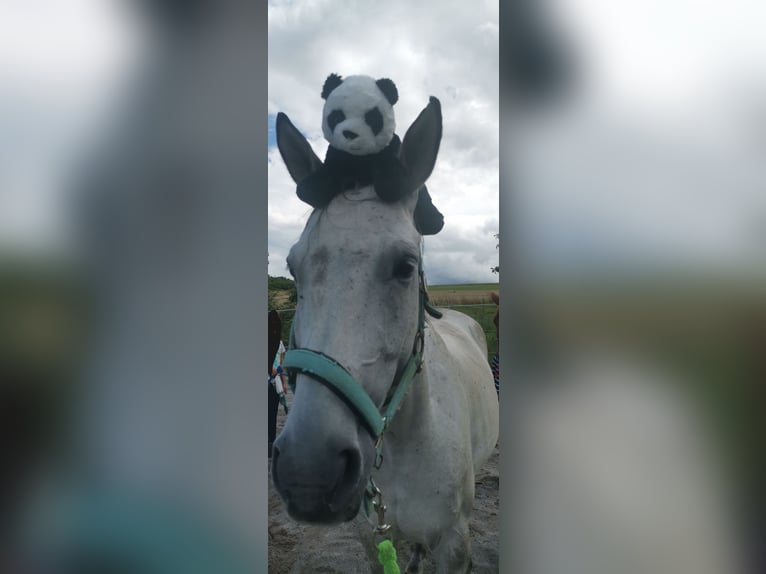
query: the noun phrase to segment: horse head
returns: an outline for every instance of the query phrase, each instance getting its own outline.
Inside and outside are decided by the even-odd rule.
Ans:
[[[421,283],[421,236],[430,225],[423,218],[423,185],[434,167],[441,138],[441,114],[439,101],[433,98],[406,132],[398,156],[408,173],[407,186],[397,201],[383,201],[372,186],[341,190],[325,205],[314,209],[297,243],[291,249],[287,260],[298,289],[298,302],[292,328],[292,347],[310,353],[313,360],[335,363],[348,381],[364,390],[371,407],[380,410],[411,358],[418,339]],[[287,505],[288,513],[295,519],[310,523],[333,524],[353,519],[358,512],[375,460],[375,433],[350,399],[309,367],[292,371],[295,395],[286,425],[274,444],[271,473],[277,490]],[[291,177],[298,184],[323,166],[309,144],[283,113],[277,117],[277,143]]]

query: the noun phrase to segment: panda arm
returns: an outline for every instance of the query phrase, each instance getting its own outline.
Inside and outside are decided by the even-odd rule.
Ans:
[[[388,202],[397,201],[410,191],[408,172],[397,156],[392,153],[385,153],[385,149],[377,159],[373,177],[374,186],[379,197],[383,200]]]

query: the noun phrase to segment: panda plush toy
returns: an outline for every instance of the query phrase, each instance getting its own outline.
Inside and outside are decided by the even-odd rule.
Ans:
[[[377,195],[384,201],[393,203],[412,191],[407,170],[399,158],[400,139],[395,133],[395,116],[393,107],[398,100],[398,91],[393,81],[387,78],[377,79],[363,75],[355,75],[344,78],[336,74],[329,74],[320,95],[325,100],[322,119],[323,133],[329,145],[324,162],[321,167],[296,185],[299,199],[316,208],[325,206],[338,193],[356,186],[374,185]],[[436,234],[443,226],[443,217],[433,205],[424,185],[419,191],[415,217],[422,234]]]
[[[387,148],[394,136],[395,128],[395,118],[393,106],[398,100],[398,91],[394,83],[389,79],[374,79],[368,76],[357,75],[348,77],[344,80],[338,74],[330,74],[325,82],[321,95],[325,102],[323,110],[322,128],[325,138],[336,149],[356,157],[376,154]]]

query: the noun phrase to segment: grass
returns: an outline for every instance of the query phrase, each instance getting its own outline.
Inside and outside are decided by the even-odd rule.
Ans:
[[[429,291],[499,291],[499,283],[479,283],[475,284],[457,284],[435,285],[429,285],[428,287]]]
[[[483,283],[485,284],[428,285],[428,289],[431,302],[437,306],[471,305],[492,304],[491,295],[492,292],[499,292],[499,284]],[[492,305],[492,313],[494,313],[494,305]]]

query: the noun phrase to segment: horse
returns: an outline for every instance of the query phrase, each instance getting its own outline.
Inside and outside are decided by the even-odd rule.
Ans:
[[[398,156],[410,174],[409,188],[399,201],[383,203],[371,185],[349,188],[335,196],[326,206],[314,209],[287,258],[288,268],[297,283],[298,299],[290,347],[284,359],[295,391],[290,414],[273,447],[272,480],[292,519],[305,523],[331,525],[353,520],[374,496],[379,519],[387,521],[376,530],[413,543],[414,552],[407,571],[419,571],[421,555],[431,552],[438,573],[468,572],[472,568],[469,518],[473,507],[475,474],[489,458],[498,440],[499,412],[483,329],[469,316],[449,309],[435,310],[428,305],[422,258],[422,236],[415,221],[419,192],[434,167],[441,137],[441,109],[434,97],[405,133]],[[322,166],[309,144],[283,113],[277,117],[277,143],[291,177],[297,184]]]

